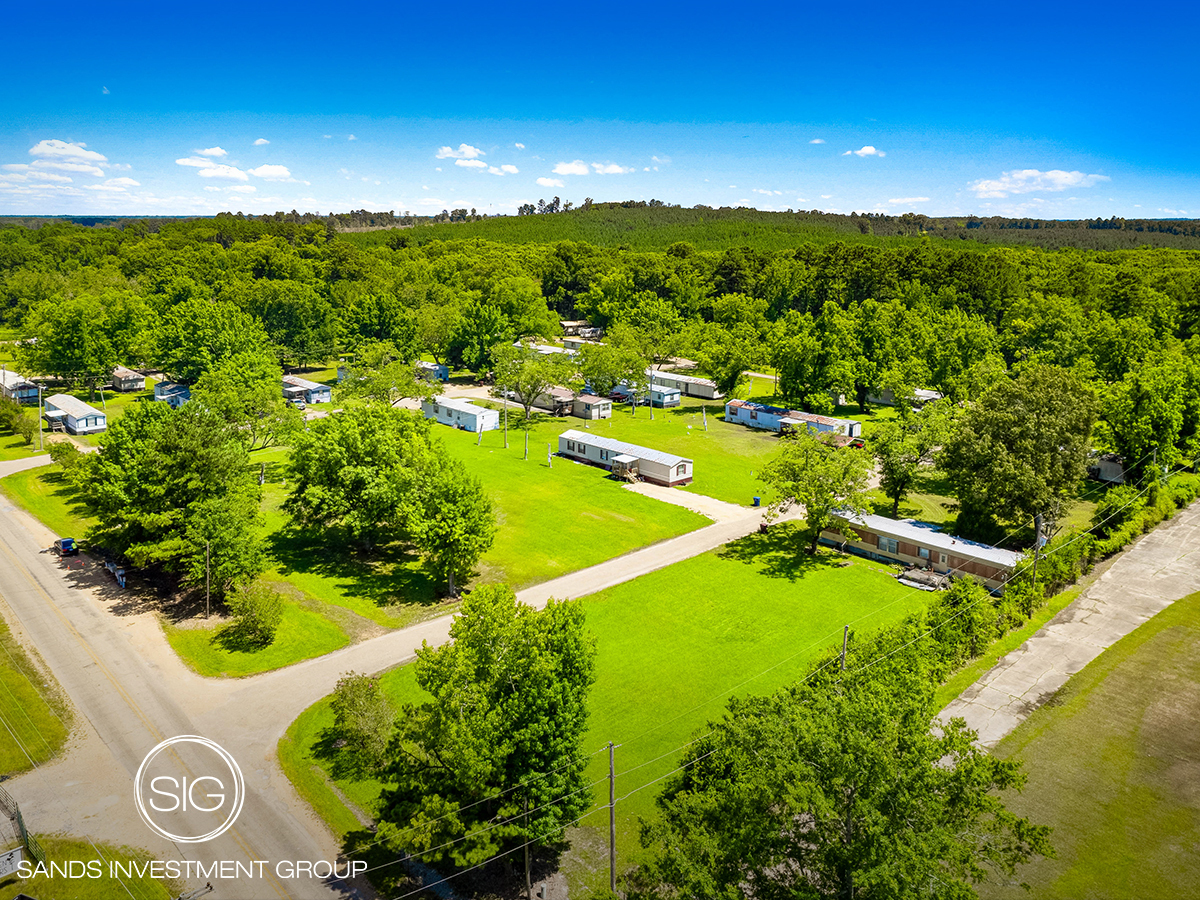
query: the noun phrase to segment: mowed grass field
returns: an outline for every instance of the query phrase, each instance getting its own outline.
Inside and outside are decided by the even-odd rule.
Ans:
[[[837,555],[797,556],[798,539],[790,526],[780,526],[581,600],[598,643],[597,680],[591,694],[589,730],[583,745],[592,756],[588,781],[607,775],[607,754],[598,752],[610,741],[616,742],[617,797],[635,792],[618,804],[618,839],[623,867],[637,861],[637,817],[653,815],[658,781],[678,764],[679,751],[707,721],[719,718],[729,697],[770,692],[802,675],[815,657],[841,640],[843,624],[862,634],[895,622],[922,606],[926,595],[899,585],[882,566],[857,558],[845,566]],[[280,758],[293,782],[335,830],[342,834],[357,827],[357,820],[341,801],[337,792],[372,816],[382,784],[373,780],[332,779],[333,763],[322,748],[322,733],[334,720],[326,698],[301,715],[280,743]],[[422,700],[411,665],[388,672],[382,681],[395,704]],[[574,889],[597,887],[607,873],[596,871],[582,854],[574,850],[564,862]],[[607,828],[607,812],[600,811],[584,819],[575,846],[591,846]],[[596,788],[596,802],[607,802],[607,786]]]
[[[1010,808],[1054,829],[1051,840],[1058,857],[1022,867],[1018,879],[1032,885],[1030,894],[1013,886],[980,886],[985,898],[1179,898],[1196,896],[1200,878],[1200,676],[1200,592],[1173,604],[1103,653],[997,747],[996,755],[1021,761],[1030,780],[1022,793],[1005,798]]]
[[[48,865],[51,860],[62,866],[72,860],[86,863],[98,861],[101,877],[81,877],[71,878],[37,875],[25,881],[14,875],[0,880],[0,900],[11,900],[21,894],[37,898],[60,898],[74,900],[109,900],[120,897],[128,897],[137,900],[168,900],[181,892],[185,885],[159,881],[150,877],[114,878],[109,876],[109,862],[144,864],[154,857],[139,849],[60,836],[39,836],[38,840],[46,854]]]
[[[56,755],[68,737],[71,718],[69,707],[52,676],[35,666],[14,637],[4,620],[0,619],[0,735],[0,778],[15,774],[41,764]]]

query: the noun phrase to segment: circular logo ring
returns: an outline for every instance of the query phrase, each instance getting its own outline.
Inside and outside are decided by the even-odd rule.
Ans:
[[[240,768],[232,756],[223,748],[212,740],[197,735],[180,735],[165,740],[156,745],[147,755],[140,766],[135,777],[135,796],[137,809],[145,824],[155,832],[169,840],[182,843],[200,843],[209,841],[221,835],[233,825],[241,811],[245,796],[244,779]],[[217,753],[228,766],[234,777],[234,795],[231,813],[220,826],[201,836],[195,837],[176,835],[164,829],[154,822],[145,808],[142,783],[142,777],[148,765],[162,751],[178,743],[196,743]]]

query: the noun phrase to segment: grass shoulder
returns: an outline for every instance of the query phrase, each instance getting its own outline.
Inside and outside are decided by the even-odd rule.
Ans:
[[[65,695],[47,668],[24,650],[4,620],[0,618],[0,722],[5,727],[0,733],[0,776],[10,776],[44,763],[59,753],[70,734],[71,710]]]
[[[132,863],[142,866],[154,858],[141,849],[107,843],[98,843],[66,836],[37,836],[47,857],[47,867],[51,861],[61,867],[72,861],[93,865],[91,870],[100,872],[99,877],[69,878],[53,874],[38,874],[26,880],[13,876],[0,881],[0,900],[10,900],[22,894],[38,898],[70,898],[74,900],[108,900],[121,896],[131,896],[143,900],[169,900],[184,890],[183,882],[161,881],[147,876],[129,878],[117,873],[119,877],[112,877],[110,864],[118,863],[126,867],[123,871],[129,871],[128,865]]]

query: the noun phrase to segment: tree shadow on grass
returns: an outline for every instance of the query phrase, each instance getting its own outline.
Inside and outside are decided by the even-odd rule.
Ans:
[[[795,582],[813,573],[842,566],[843,561],[837,557],[827,553],[811,554],[799,524],[791,522],[774,524],[764,532],[754,533],[725,545],[718,553],[718,557],[757,566],[763,575]]]
[[[440,584],[420,565],[420,555],[397,543],[379,547],[368,553],[355,549],[352,539],[339,529],[302,528],[290,525],[268,536],[269,553],[280,565],[282,574],[286,576],[294,573],[311,574],[336,580],[338,589],[347,596],[364,599],[381,608],[403,604],[433,606],[440,602],[438,588]]]
[[[94,513],[92,509],[78,489],[67,479],[65,471],[57,469],[41,474],[40,478],[50,489],[51,496],[61,499],[72,515],[84,519],[92,517]],[[75,535],[76,538],[82,538],[82,535]]]
[[[372,770],[361,754],[348,747],[345,741],[333,726],[322,729],[318,739],[312,744],[311,751],[313,758],[325,764],[331,777],[337,781],[348,780],[358,781],[379,778],[381,773]]]
[[[213,636],[211,642],[227,652],[233,652],[253,654],[267,649],[274,641],[265,639],[262,635],[240,623],[235,622],[218,629]]]

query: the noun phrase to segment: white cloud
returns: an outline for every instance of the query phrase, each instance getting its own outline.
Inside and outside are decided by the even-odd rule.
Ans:
[[[272,181],[290,180],[292,177],[288,167],[281,165],[263,165],[256,168],[247,170],[249,174]]]
[[[113,193],[119,193],[126,192],[126,186],[106,183],[105,183],[103,184],[95,184],[86,186],[85,190]]]
[[[331,139],[333,135],[327,134],[325,134],[321,136],[324,139]]]
[[[588,165],[583,160],[577,160],[570,162],[560,162],[556,164],[552,171],[554,174],[565,175],[585,175],[589,173]]]
[[[820,195],[822,199],[828,199],[832,198],[833,195],[829,194],[824,194]]]
[[[666,156],[662,157],[652,156],[651,161],[658,164],[667,164],[671,162],[671,158]]]
[[[30,155],[43,158],[83,160],[98,162],[106,162],[108,158],[97,152],[85,149],[87,145],[83,143],[69,143],[54,139],[41,141],[29,150]]]
[[[215,147],[204,149],[199,149],[192,151],[203,157],[215,157],[219,158],[227,156],[227,151],[218,146],[213,146]]]
[[[1183,215],[1188,214],[1186,210],[1179,209],[1165,208],[1160,208],[1159,211],[1166,214],[1171,215]]]
[[[140,186],[141,183],[129,177],[110,178],[104,183],[108,185],[135,186]]]
[[[417,205],[428,207],[436,207],[448,208],[450,204],[438,198],[422,198],[417,201]]]
[[[774,194],[771,190],[761,189],[752,189],[753,192],[764,195],[771,196]]]
[[[202,189],[209,192],[218,192],[222,189],[217,186],[206,186]]]
[[[107,95],[111,93],[107,86],[102,86],[102,94]]]
[[[502,176],[510,174],[516,174],[520,171],[516,166],[509,164],[505,164],[498,167],[492,166],[488,168],[489,173],[495,175]]]
[[[488,167],[486,163],[477,159],[469,159],[455,158],[455,165],[457,166],[471,168],[486,168]]]
[[[241,193],[253,193],[258,189],[252,185],[234,185],[226,189],[230,192]]]
[[[522,143],[519,142],[514,144],[515,148],[520,150],[524,150],[526,147],[526,145]]]
[[[810,140],[809,143],[815,145],[824,144],[826,140],[817,138],[816,139]]]
[[[352,134],[349,134],[347,138],[348,141],[356,141],[357,139],[356,135]]]
[[[444,146],[440,147],[436,154],[436,158],[441,159],[449,158],[460,159],[474,159],[480,156],[486,155],[486,153],[480,149],[473,146],[461,143],[456,151],[448,146]]]
[[[189,157],[175,160],[177,165],[201,168],[209,168],[215,165],[210,159],[198,157]]]
[[[34,180],[58,183],[72,183],[73,179],[69,177],[55,173],[41,171],[34,169],[29,172],[27,177]]]
[[[598,174],[627,174],[635,171],[635,169],[630,167],[623,167],[614,163],[608,163],[602,164],[593,162],[592,167]]]
[[[848,155],[852,154],[861,157],[874,156],[883,157],[887,154],[870,145],[864,145],[861,149],[852,151],[846,151],[843,155]]]
[[[34,169],[47,169],[100,176],[105,174],[99,167],[85,163],[38,159],[31,164]]]
[[[927,202],[931,199],[927,197],[909,197],[907,198],[898,198],[890,199],[886,202],[890,205],[906,205]]]
[[[1078,187],[1090,187],[1100,182],[1110,181],[1110,177],[1097,174],[1087,174],[1077,171],[1050,170],[1045,172],[1035,169],[1005,171],[999,179],[984,179],[970,184],[971,189],[975,191],[978,198],[1003,198],[1011,194],[1029,193],[1037,191],[1055,192]]]
[[[243,181],[248,181],[248,175],[243,171],[235,167],[224,165],[217,165],[207,168],[200,168],[199,175],[206,178],[218,178]]]
[[[253,143],[254,146],[261,146],[266,145],[270,143],[270,141],[264,138],[258,138]]]
[[[535,180],[537,184],[544,187],[550,187],[561,188],[565,186],[564,182],[560,179],[556,179],[545,177],[540,177]]]

